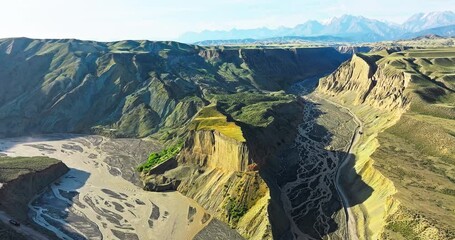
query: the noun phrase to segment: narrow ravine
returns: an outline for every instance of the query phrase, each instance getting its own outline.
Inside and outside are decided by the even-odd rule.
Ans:
[[[338,185],[338,171],[352,155],[350,151],[354,142],[353,138],[358,130],[358,124],[347,110],[323,99],[314,94],[303,96],[305,102],[304,119],[298,129],[298,135],[296,139],[294,148],[298,151],[299,155],[298,163],[297,172],[295,180],[288,182],[282,186],[282,200],[287,216],[290,221],[293,238],[298,239],[350,239],[354,234],[350,228],[348,204]]]

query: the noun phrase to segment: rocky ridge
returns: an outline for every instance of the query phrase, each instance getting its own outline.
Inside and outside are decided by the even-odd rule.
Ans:
[[[284,111],[298,112],[301,106],[294,100],[285,104],[274,106],[271,110],[275,120],[262,127],[246,124],[235,117],[235,113],[223,110],[223,103],[217,104],[218,110],[230,117],[232,125],[213,122],[218,114],[212,111],[213,116],[201,113],[194,118],[192,127],[179,154],[175,157],[143,174],[145,188],[152,190],[164,190],[175,189],[194,199],[217,218],[227,223],[245,237],[251,239],[271,239],[275,234],[279,236],[280,230],[273,231],[269,219],[273,219],[270,214],[275,215],[275,221],[283,217],[269,212],[269,208],[280,207],[273,204],[270,193],[270,185],[273,191],[278,191],[271,183],[268,187],[267,181],[274,181],[270,172],[279,162],[278,154],[285,149],[285,143],[291,141],[293,134],[276,136],[278,128],[284,120],[296,126],[298,115],[280,115]],[[264,150],[267,145],[269,150]],[[229,126],[227,130],[224,126]]]
[[[453,228],[449,226],[455,216],[449,210],[454,198],[443,194],[440,189],[453,189],[453,173],[450,161],[454,160],[453,150],[437,150],[442,145],[453,145],[454,140],[450,133],[453,129],[453,108],[450,103],[453,98],[453,80],[451,76],[455,70],[448,63],[453,61],[453,48],[410,50],[394,52],[385,51],[353,56],[351,60],[343,64],[332,74],[321,80],[317,91],[337,102],[349,108],[362,120],[364,127],[361,143],[355,150],[356,160],[354,169],[344,174],[342,179],[347,191],[355,201],[357,195],[361,197],[363,190],[356,187],[361,179],[374,190],[371,196],[359,206],[354,207],[357,223],[357,231],[363,239],[408,239],[414,237],[420,239],[452,239],[454,235]],[[437,135],[433,138],[424,137],[431,132]],[[358,174],[360,178],[353,178],[354,174]],[[433,205],[436,200],[438,206]],[[433,187],[424,187],[428,184]]]
[[[21,135],[25,133],[50,133],[61,132],[94,133],[120,137],[142,137],[154,134],[159,138],[170,139],[206,104],[210,94],[228,94],[247,91],[257,92],[261,90],[274,91],[301,79],[334,70],[348,55],[340,53],[332,48],[249,49],[227,48],[208,48],[172,42],[128,41],[105,43],[69,39],[63,40],[37,40],[22,38],[0,40],[0,59],[1,63],[0,82],[4,86],[0,90],[0,135]]]

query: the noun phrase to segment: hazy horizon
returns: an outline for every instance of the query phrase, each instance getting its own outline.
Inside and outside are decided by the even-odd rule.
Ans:
[[[131,39],[136,40],[177,40],[183,34],[187,32],[200,32],[204,30],[225,30],[238,29],[292,27],[310,20],[322,21],[347,14],[359,16],[396,23],[401,23],[416,13],[439,11],[451,11],[455,9],[447,9],[447,5],[455,5],[455,0],[414,1],[406,0],[399,2],[388,0],[379,2],[354,0],[355,1],[328,0],[318,1],[314,0],[306,1],[289,0],[275,1],[267,0],[263,1],[255,0],[221,0],[216,3],[206,0],[188,2],[180,0],[169,2],[162,2],[139,0],[124,1],[114,0],[106,4],[100,1],[93,1],[83,0],[76,2],[68,2],[53,0],[33,1],[27,0],[9,1],[3,4],[5,11],[0,17],[2,24],[0,28],[0,38],[22,37],[37,38],[72,38],[85,40],[106,41],[111,41]]]

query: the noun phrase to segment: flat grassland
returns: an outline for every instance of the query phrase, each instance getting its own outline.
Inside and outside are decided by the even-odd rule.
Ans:
[[[241,128],[233,122],[228,122],[227,117],[217,110],[216,106],[212,105],[202,109],[193,121],[189,129],[198,130],[216,130],[226,136],[234,139],[241,142],[245,142],[246,141],[243,135]]]

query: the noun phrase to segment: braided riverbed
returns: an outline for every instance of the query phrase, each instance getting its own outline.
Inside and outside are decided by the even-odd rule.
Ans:
[[[9,156],[47,156],[62,160],[71,170],[55,182],[44,192],[36,197],[29,205],[31,219],[41,226],[53,232],[61,239],[187,239],[193,237],[210,222],[211,216],[195,202],[177,192],[156,193],[143,191],[139,186],[134,168],[139,162],[143,161],[151,150],[156,149],[153,142],[133,139],[114,140],[99,136],[56,135],[31,138],[0,139],[0,152]]]

